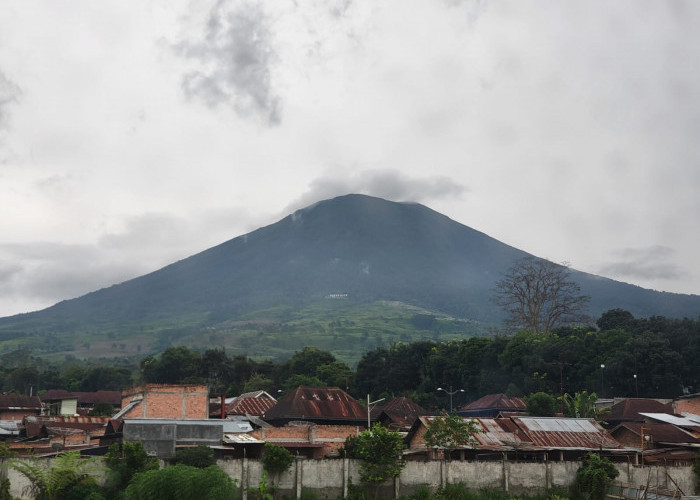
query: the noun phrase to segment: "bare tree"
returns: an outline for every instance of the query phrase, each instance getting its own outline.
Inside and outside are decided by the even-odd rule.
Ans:
[[[502,307],[508,316],[507,323],[513,327],[533,332],[547,333],[560,326],[579,324],[589,320],[585,313],[589,297],[581,295],[579,286],[570,279],[568,266],[533,257],[526,257],[517,261],[496,284],[495,303]]]

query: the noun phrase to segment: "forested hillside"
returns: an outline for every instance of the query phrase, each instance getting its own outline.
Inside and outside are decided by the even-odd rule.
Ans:
[[[244,355],[231,355],[221,349],[193,350],[183,346],[169,347],[159,356],[147,356],[132,364],[123,359],[117,364],[87,363],[69,359],[60,364],[51,364],[22,352],[8,353],[1,358],[0,379],[3,390],[27,394],[54,388],[82,391],[122,389],[133,383],[144,382],[174,383],[193,382],[208,383],[212,393],[232,395],[263,388],[275,396],[301,385],[342,387],[361,400],[371,393],[372,397],[409,396],[427,408],[448,407],[448,398],[436,387],[451,387],[465,390],[455,395],[454,405],[461,405],[490,393],[506,392],[511,395],[526,395],[537,392],[546,392],[556,396],[563,392],[572,394],[584,390],[606,396],[673,397],[700,390],[700,320],[679,320],[660,317],[635,319],[629,312],[617,309],[606,312],[597,321],[597,327],[563,328],[549,334],[521,332],[511,336],[480,337],[446,342],[425,341],[395,344],[366,351],[355,367],[340,361],[330,352],[314,347],[305,347],[284,361],[256,360]]]

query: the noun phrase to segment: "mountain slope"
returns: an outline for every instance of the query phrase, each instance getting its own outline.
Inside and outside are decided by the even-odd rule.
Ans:
[[[333,294],[347,294],[348,301],[367,304],[380,300],[398,301],[453,316],[496,325],[500,320],[500,312],[490,301],[494,283],[515,260],[528,255],[419,204],[397,203],[362,195],[347,195],[315,204],[288,216],[276,223],[231,240],[141,277],[70,300],[64,301],[42,311],[0,319],[0,337],[31,331],[70,332],[120,328],[152,331],[186,325],[213,325],[229,320],[239,319],[252,312],[280,306],[299,309]],[[637,316],[661,315],[675,317],[700,315],[700,297],[658,292],[575,271],[573,276],[592,299],[590,308],[593,318],[608,309],[622,307]]]

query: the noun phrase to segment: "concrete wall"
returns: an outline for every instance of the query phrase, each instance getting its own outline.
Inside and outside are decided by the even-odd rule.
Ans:
[[[125,441],[140,441],[147,453],[155,455],[160,458],[169,458],[175,455],[175,445],[196,445],[215,446],[220,444],[223,434],[223,420],[181,420],[157,419],[130,419],[124,421],[123,437]]]
[[[471,490],[489,489],[505,491],[514,496],[541,494],[552,488],[567,490],[573,483],[580,462],[521,462],[414,461],[408,462],[398,481],[385,483],[380,489],[380,495],[384,498],[395,498],[401,495],[410,495],[423,486],[433,491],[444,485],[462,482]],[[346,459],[318,460],[297,459],[290,470],[277,477],[269,477],[267,481],[278,485],[280,496],[300,497],[302,490],[315,491],[320,497],[335,498],[347,494],[348,484],[360,485],[359,475],[360,461]],[[616,464],[620,474],[618,481],[640,485],[649,485],[675,490],[674,481],[687,496],[696,492],[695,478],[691,467],[636,466],[629,464]],[[257,486],[262,477],[262,464],[259,460],[235,459],[218,461],[218,465],[237,481],[245,499],[245,488]],[[0,462],[0,478],[4,473],[10,478],[12,495],[19,499],[32,498],[23,490],[30,483],[21,475]]]
[[[411,495],[424,486],[433,491],[448,484],[463,483],[471,490],[491,489],[506,492],[514,496],[543,494],[552,489],[568,491],[573,484],[580,462],[540,462],[458,461],[409,461],[397,481],[384,484],[380,489],[382,498],[395,498],[401,495]],[[298,459],[289,471],[279,477],[269,478],[278,486],[281,495],[299,496],[302,490],[311,490],[323,497],[334,498],[347,493],[348,483],[360,485],[360,461],[340,459],[330,460],[316,460]],[[629,464],[615,464],[620,474],[617,481],[645,485],[648,479],[650,485],[675,490],[674,481],[687,496],[695,491],[695,478],[690,466],[669,467],[657,466],[636,466]],[[248,487],[256,487],[262,476],[262,468],[259,461],[245,460],[225,460],[218,462],[238,483],[242,490]]]

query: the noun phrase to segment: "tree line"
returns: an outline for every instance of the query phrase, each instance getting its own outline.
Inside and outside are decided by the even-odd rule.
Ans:
[[[503,392],[516,397],[543,391],[556,396],[584,391],[595,392],[601,396],[673,397],[700,390],[700,319],[636,318],[628,311],[616,309],[604,313],[593,326],[561,327],[547,333],[522,330],[514,334],[472,338],[448,342],[425,341],[381,346],[366,352],[354,368],[338,361],[332,353],[313,347],[305,347],[285,361],[257,360],[241,355],[230,356],[222,349],[211,349],[201,352],[182,346],[169,347],[159,355],[146,356],[138,364],[122,361],[112,365],[69,360],[58,366],[21,351],[2,356],[0,367],[0,381],[4,393],[36,394],[49,389],[59,388],[74,391],[119,390],[138,383],[207,383],[212,394],[234,395],[262,389],[278,396],[300,385],[341,387],[360,400],[371,394],[373,398],[407,396],[428,408],[449,408],[449,396],[440,387],[454,389],[454,406],[458,407],[486,394]]]

